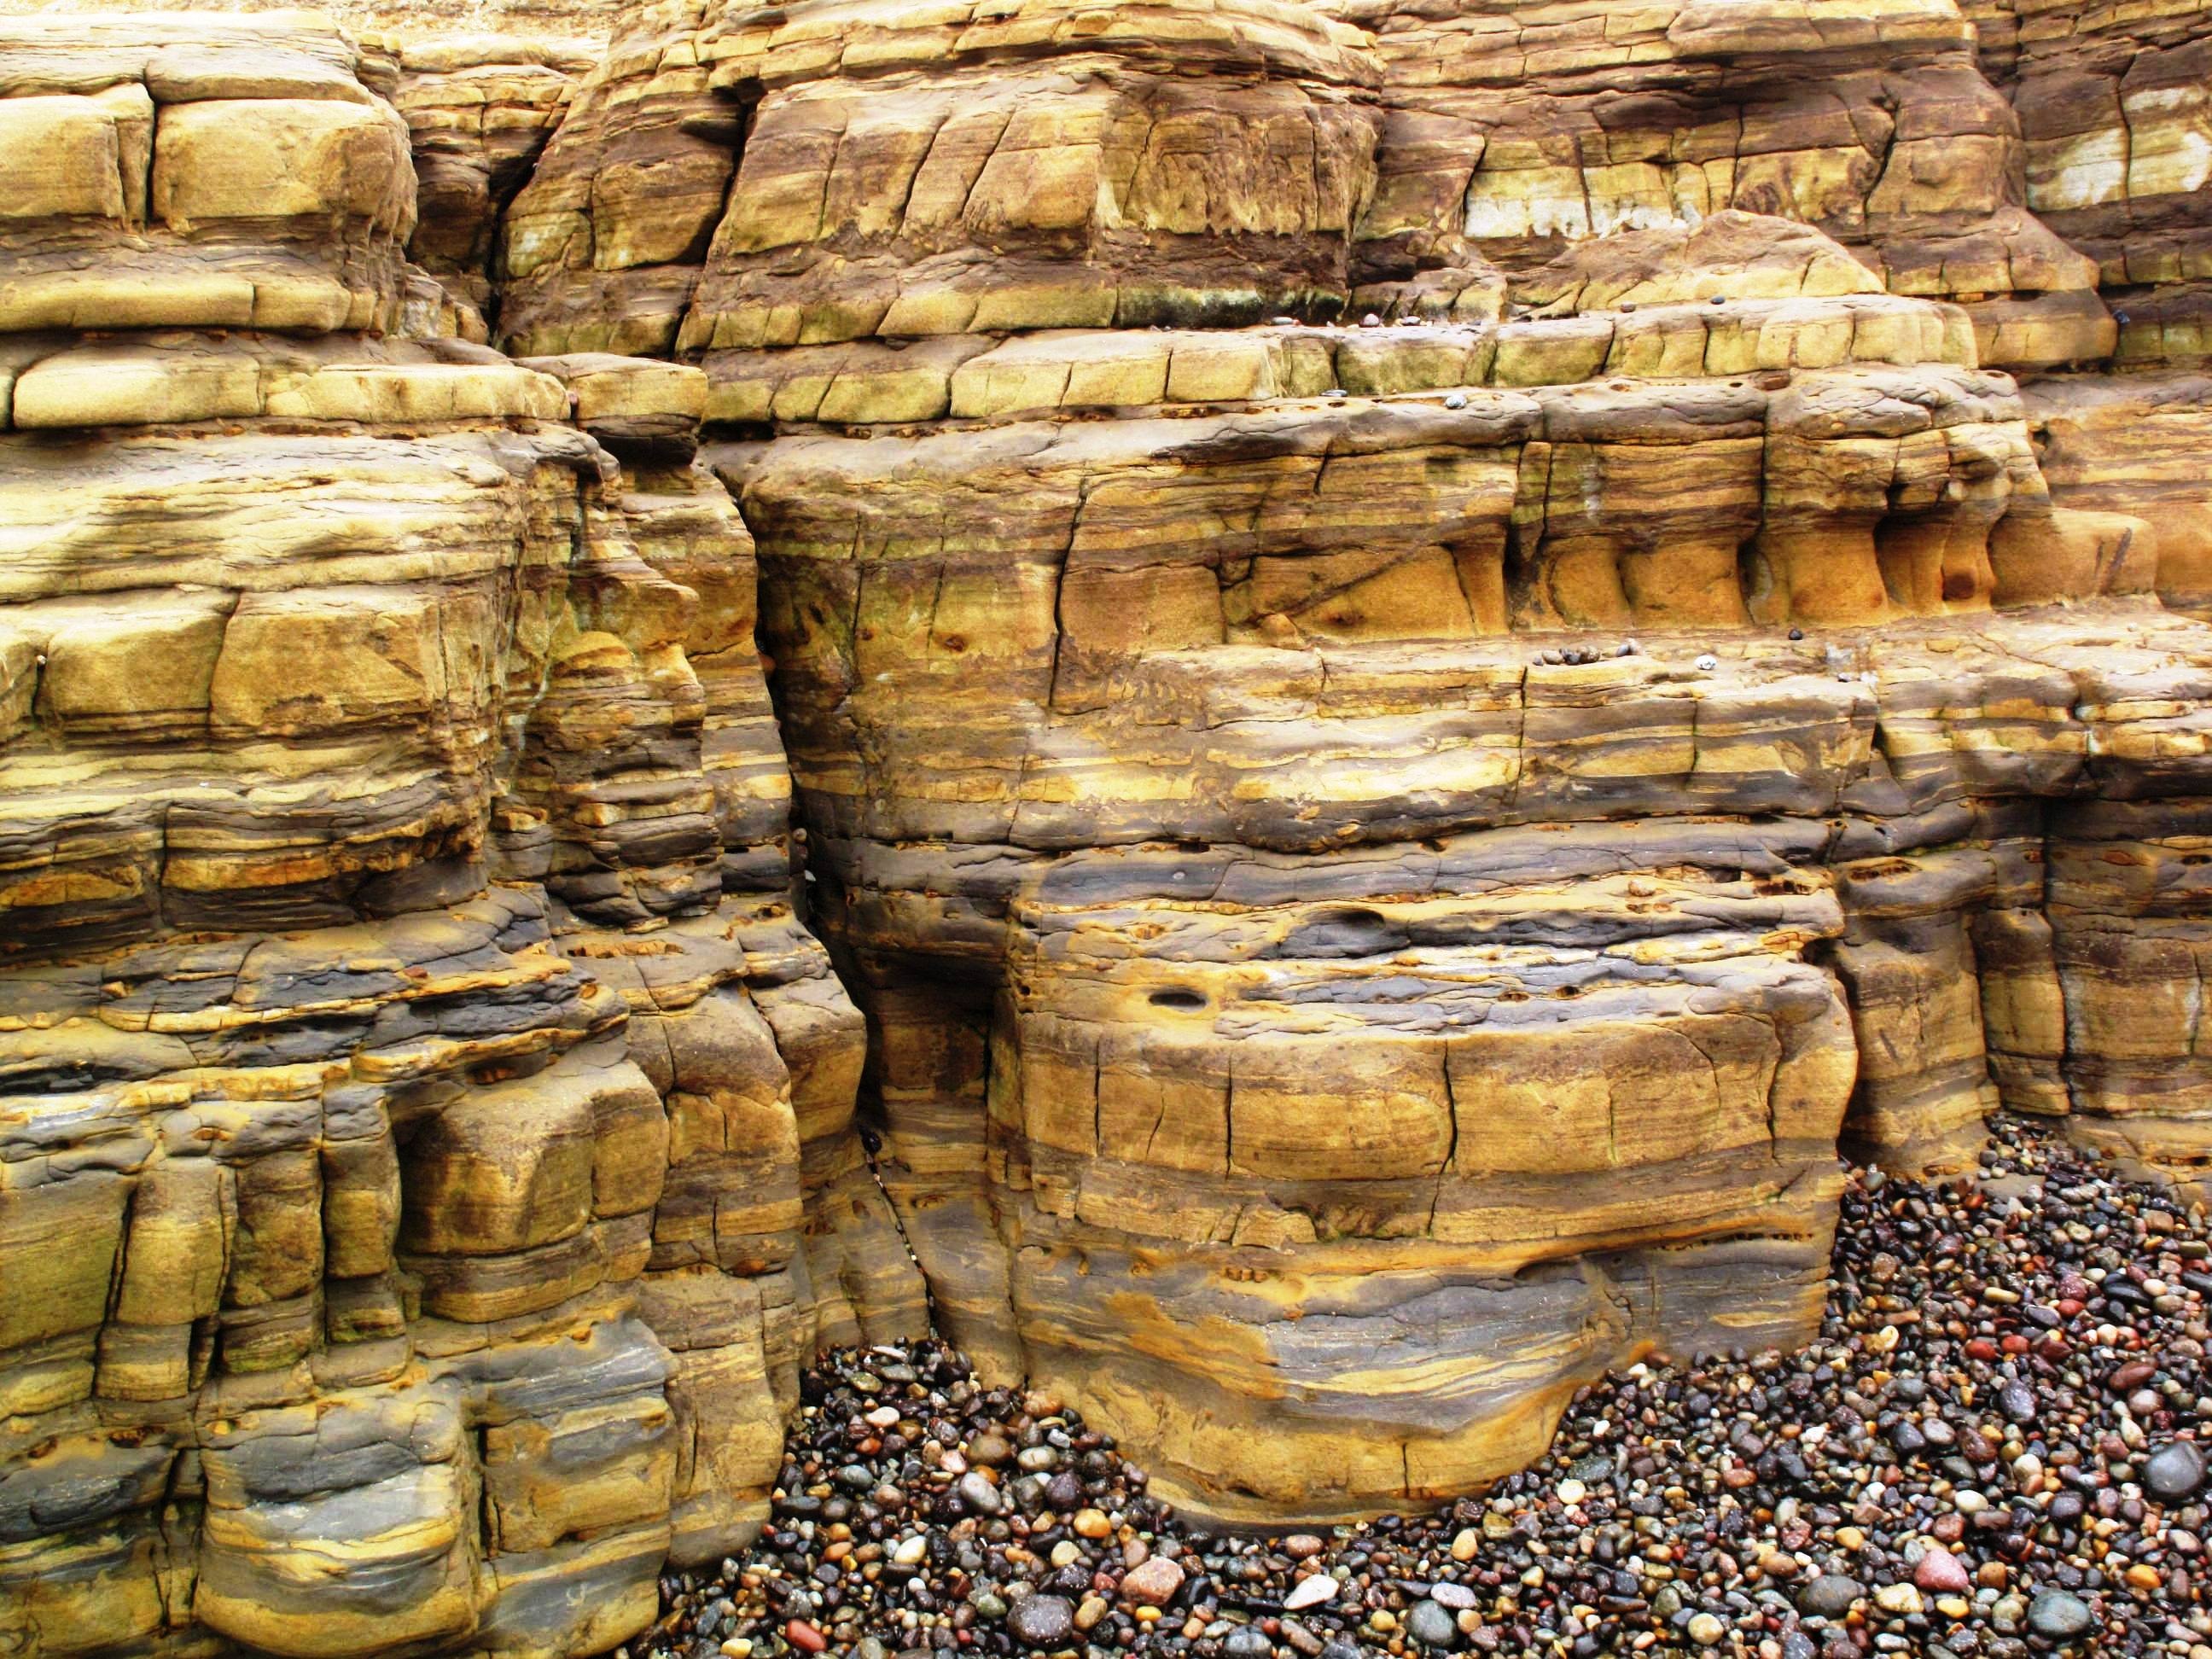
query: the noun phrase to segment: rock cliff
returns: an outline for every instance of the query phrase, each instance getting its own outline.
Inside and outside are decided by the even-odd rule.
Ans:
[[[1120,1437],[1178,1504],[1236,1523],[1431,1504],[1528,1462],[1577,1383],[1646,1354],[1796,1343],[1817,1322],[1845,1149],[1917,1172],[1960,1167],[1998,1108],[2049,1115],[2146,1174],[2212,1194],[2212,1079],[2201,992],[2212,920],[2212,497],[2203,261],[2212,12],[1723,0],[1648,8],[1492,0],[658,0],[599,21],[546,7],[0,15],[0,1650],[15,1656],[599,1653],[650,1620],[661,1564],[718,1559],[763,1518],[799,1359],[818,1346],[942,1330],[994,1376],[1047,1384]]]
[[[798,1362],[820,1344],[921,1329],[922,1291],[850,1127],[865,1047],[861,1019],[792,906],[786,766],[753,644],[754,546],[728,495],[695,465],[698,369],[583,356],[522,367],[453,333],[469,310],[405,258],[421,221],[408,120],[362,81],[356,46],[328,26],[205,18],[27,20],[0,33],[0,124],[14,167],[0,186],[7,429],[0,434],[0,1645],[13,1654],[605,1650],[652,1618],[662,1561],[718,1558],[763,1518]],[[418,121],[414,143],[438,156],[449,128]]]

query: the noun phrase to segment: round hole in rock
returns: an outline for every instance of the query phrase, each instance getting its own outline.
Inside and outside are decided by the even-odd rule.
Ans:
[[[1204,1008],[1208,1000],[1200,993],[1186,989],[1163,989],[1152,993],[1149,1000],[1154,1006],[1184,1011],[1193,1011]]]

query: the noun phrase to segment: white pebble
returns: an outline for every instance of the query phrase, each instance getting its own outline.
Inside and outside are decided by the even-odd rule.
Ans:
[[[1298,1610],[1333,1601],[1340,1590],[1339,1581],[1327,1575],[1314,1575],[1300,1580],[1285,1596],[1283,1605],[1288,1610]]]

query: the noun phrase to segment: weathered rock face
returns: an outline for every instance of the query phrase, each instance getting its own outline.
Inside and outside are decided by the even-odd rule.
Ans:
[[[652,1619],[663,1561],[720,1557],[764,1516],[798,1359],[819,1344],[921,1328],[921,1289],[849,1126],[864,1055],[862,1021],[791,907],[785,765],[752,641],[754,549],[732,502],[691,460],[705,380],[698,370],[620,360],[556,360],[529,368],[435,331],[459,314],[402,254],[417,207],[406,124],[360,80],[347,39],[302,20],[44,20],[0,29],[8,176],[0,500],[0,1644],[14,1654],[601,1652]]]
[[[1343,1512],[1454,1492],[1525,1458],[1561,1389],[1642,1349],[1789,1339],[1807,1328],[1825,1249],[1834,1137],[1917,1166],[1966,1158],[1996,1103],[2075,1113],[2082,1132],[2185,1178],[2198,1158],[2187,878],[2202,769],[2201,629],[2157,603],[2197,603],[2194,381],[2130,378],[2099,260],[2038,217],[2015,75],[1984,73],[1969,21],[1947,3],[1851,10],[1237,5],[666,8],[624,28],[508,217],[504,325],[522,348],[651,349],[702,364],[712,465],[737,493],[763,561],[763,629],[827,926],[870,1022],[892,1190],[951,1333],[1007,1372],[1045,1376],[1126,1431],[1181,1498],[1231,1516]],[[2089,872],[2172,869],[2121,892]]]
[[[1651,11],[1386,0],[666,2],[627,10],[592,67],[555,31],[463,40],[441,16],[371,51],[299,18],[18,21],[0,40],[0,138],[39,163],[0,180],[0,1066],[1,1633],[38,1658],[216,1638],[278,1652],[597,1651],[641,1623],[659,1561],[710,1557],[758,1518],[793,1356],[816,1342],[911,1330],[933,1316],[988,1370],[1047,1382],[1124,1437],[1176,1500],[1235,1521],[1345,1515],[1461,1492],[1527,1460],[1578,1381],[1644,1353],[1797,1341],[1817,1319],[1843,1145],[1917,1170],[1960,1164],[2000,1103],[2197,1184],[2212,1146],[2197,964],[2212,943],[2212,567],[2194,246],[2198,19],[1703,0]],[[811,924],[792,900],[794,809]]]
[[[574,83],[597,58],[598,43],[584,39],[535,40],[484,34],[400,36],[390,42],[393,64],[387,94],[408,123],[417,180],[417,224],[408,249],[411,258],[437,276],[447,293],[472,308],[471,337],[481,338],[484,314],[496,313],[489,276],[500,215],[523,185],[565,107]]]
[[[1413,5],[1393,0],[1346,0],[1337,9],[1373,28],[1392,119],[1378,167],[1383,184],[1364,225],[1378,268],[1419,258],[1441,236],[1461,231],[1486,256],[1511,270],[1585,239],[1733,210],[1783,216],[1818,228],[1848,245],[1892,293],[1961,301],[1972,314],[1985,366],[2034,368],[2105,356],[2113,340],[2091,261],[2025,208],[2021,170],[2033,165],[2005,96],[1977,70],[1974,27],[1949,0],[1781,7],[1737,0],[1700,0],[1630,14],[1608,6]]]

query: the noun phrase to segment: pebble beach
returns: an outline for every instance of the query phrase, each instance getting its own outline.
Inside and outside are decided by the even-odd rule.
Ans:
[[[831,1353],[807,1373],[768,1529],[744,1557],[663,1580],[664,1616],[627,1659],[781,1659],[783,1655],[1188,1655],[1193,1659],[1362,1659],[1362,1656],[1690,1654],[1850,1659],[1864,1654],[2212,1656],[2206,1540],[2212,1385],[2205,1367],[2212,1244],[2204,1210],[2119,1176],[2031,1120],[2002,1120],[1973,1177],[1923,1183],[1854,1169],[1844,1200],[1820,1339],[1803,1351],[1645,1363],[1581,1391],[1537,1466],[1437,1511],[1270,1537],[1231,1537],[1186,1527],[1103,1435],[1048,1395],[980,1386],[956,1351],[936,1342]]]

